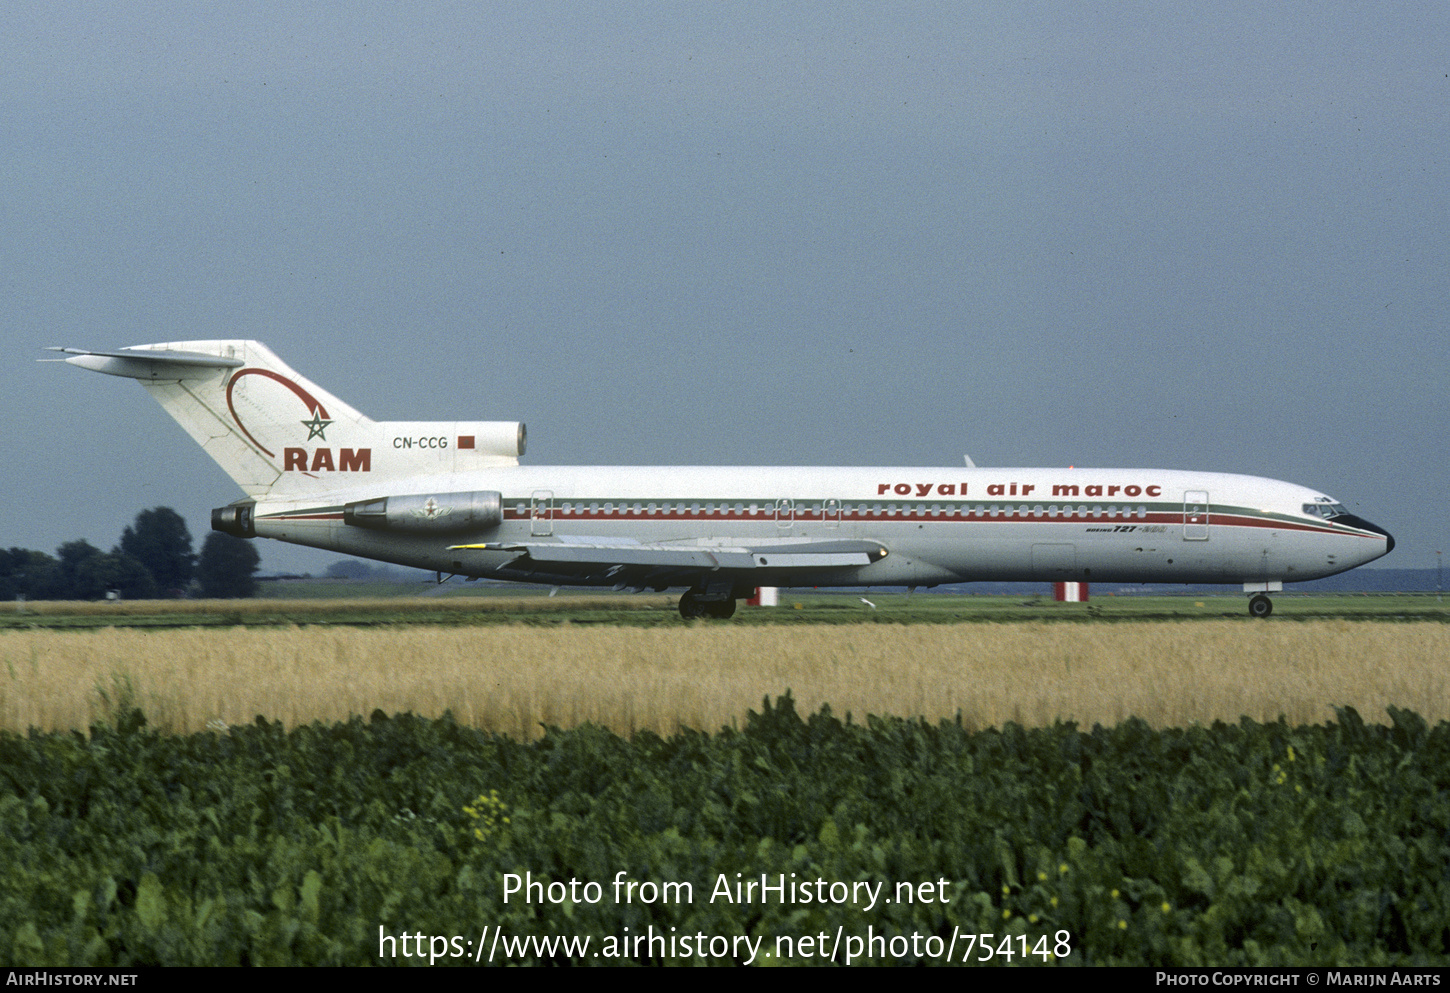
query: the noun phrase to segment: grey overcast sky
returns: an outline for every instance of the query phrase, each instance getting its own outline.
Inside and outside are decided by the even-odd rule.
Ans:
[[[240,492],[135,383],[34,361],[48,344],[103,348],[187,338],[259,338],[304,374],[377,419],[521,419],[530,425],[530,463],[960,465],[1119,465],[1245,472],[1318,487],[1397,536],[1387,567],[1431,567],[1446,542],[1450,260],[1450,8],[1444,4],[1213,3],[292,3],[177,4],[111,1],[0,7],[0,282],[7,361],[0,364],[0,545],[48,550],[80,536],[108,549],[140,509],[167,504],[184,514],[200,547],[211,510]],[[264,542],[264,568],[321,570],[337,556]]]

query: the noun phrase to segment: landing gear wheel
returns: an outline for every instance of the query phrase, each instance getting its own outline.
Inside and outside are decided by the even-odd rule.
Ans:
[[[1273,608],[1273,604],[1271,600],[1267,595],[1259,594],[1251,598],[1249,602],[1249,612],[1251,616],[1258,618],[1267,618],[1272,612]]]
[[[698,619],[708,616],[710,604],[701,600],[699,596],[692,592],[687,592],[681,595],[678,606],[679,611],[683,619],[688,620]]]
[[[678,609],[683,619],[689,620],[705,618],[714,619],[729,619],[734,615],[736,608],[736,600],[732,597],[721,599],[706,599],[700,594],[691,591],[683,594],[680,598]]]

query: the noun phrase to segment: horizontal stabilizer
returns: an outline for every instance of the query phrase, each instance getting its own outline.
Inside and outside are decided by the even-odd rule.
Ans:
[[[241,367],[243,359],[235,357],[175,350],[155,349],[124,349],[116,351],[95,351],[65,347],[53,347],[46,350],[64,353],[70,357],[60,361],[96,372],[137,379],[176,379],[193,378],[205,375],[212,369]]]

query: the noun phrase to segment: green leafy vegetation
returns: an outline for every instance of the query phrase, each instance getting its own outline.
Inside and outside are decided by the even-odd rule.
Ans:
[[[126,527],[117,546],[106,554],[83,539],[61,544],[55,557],[37,551],[15,548],[0,551],[0,599],[25,601],[138,600],[183,598],[193,587],[193,577],[205,597],[241,597],[254,595],[258,554],[250,543],[214,532],[206,539],[200,559],[192,552],[192,539],[182,517],[170,508],[160,507],[138,513],[133,525]]]
[[[756,940],[757,961],[822,962],[813,936],[877,937],[879,955],[863,944],[858,961],[939,961],[945,949],[1019,964],[1445,964],[1450,946],[1450,726],[1391,709],[1389,725],[1368,725],[1350,708],[1323,726],[1244,722],[1155,731],[1135,718],[1115,727],[970,730],[955,723],[797,714],[790,696],[766,704],[739,728],[624,738],[593,726],[549,733],[533,744],[409,714],[285,729],[268,721],[180,737],[154,733],[120,681],[107,688],[111,713],[87,733],[0,735],[0,962],[7,964],[471,964],[489,938],[591,938],[589,953],[552,944],[511,945],[510,961],[743,961]],[[728,899],[720,892],[763,877],[772,885],[825,883],[820,899]],[[723,956],[666,944],[630,946],[624,938],[649,934],[730,938]],[[837,882],[852,899],[828,897]]]
[[[254,596],[257,589],[255,574],[260,564],[260,557],[253,542],[219,532],[213,531],[208,535],[198,560],[196,571],[200,596],[208,598],[245,598]]]

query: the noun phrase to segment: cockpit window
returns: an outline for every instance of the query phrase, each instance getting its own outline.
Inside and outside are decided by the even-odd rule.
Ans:
[[[1303,512],[1308,515],[1329,519],[1339,516],[1348,514],[1347,509],[1341,504],[1335,503],[1326,498],[1320,498],[1314,503],[1303,504]]]

